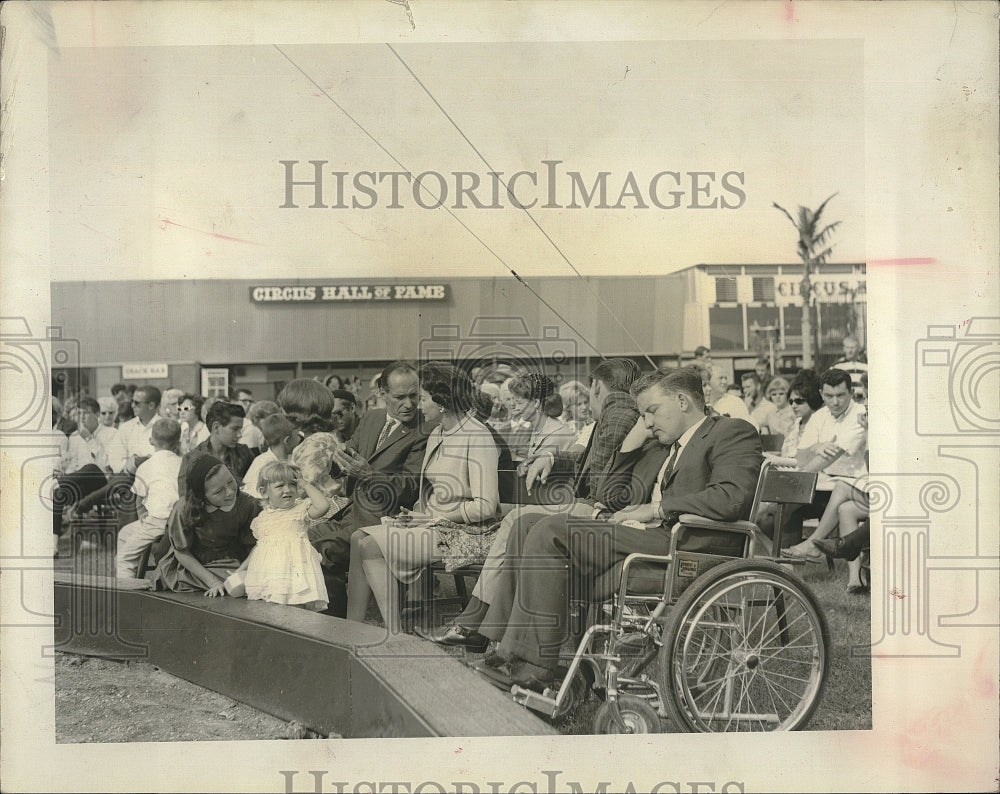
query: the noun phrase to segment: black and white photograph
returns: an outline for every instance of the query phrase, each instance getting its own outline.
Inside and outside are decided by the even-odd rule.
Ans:
[[[113,2],[6,3],[0,11],[0,109],[2,554],[2,787],[12,791],[959,791],[997,788],[1000,394],[997,3],[727,2]]]

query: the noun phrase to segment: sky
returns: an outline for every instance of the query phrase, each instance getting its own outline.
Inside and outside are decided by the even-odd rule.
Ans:
[[[415,272],[445,276],[541,275],[666,273],[698,263],[795,262],[795,229],[771,204],[815,206],[836,192],[825,216],[839,221],[834,260],[861,261],[864,242],[864,136],[862,43],[858,40],[775,41],[514,42],[65,48],[51,61],[48,86],[53,280],[205,277],[235,278],[399,275]],[[402,171],[424,176],[425,193],[401,176],[399,198],[393,206],[391,175],[376,183],[375,174]],[[323,161],[323,207],[314,207],[314,188],[285,182],[315,180],[314,160]],[[518,171],[515,194],[530,210],[519,209],[490,171],[509,179]],[[466,187],[479,179],[475,197],[456,202],[456,171]],[[574,190],[592,191],[603,177],[608,190],[604,206]],[[451,212],[434,206],[443,184]],[[341,172],[344,200],[339,203],[336,172]]]

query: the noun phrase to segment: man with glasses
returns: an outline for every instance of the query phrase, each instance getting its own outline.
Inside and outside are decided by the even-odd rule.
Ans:
[[[332,391],[334,399],[333,418],[336,424],[335,433],[342,443],[347,443],[353,436],[359,421],[356,396],[351,391],[343,389],[336,389]]]

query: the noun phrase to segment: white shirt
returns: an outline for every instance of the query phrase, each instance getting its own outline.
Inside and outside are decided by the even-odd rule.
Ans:
[[[685,431],[679,439],[675,443],[677,447],[676,455],[672,453],[667,457],[662,465],[653,488],[651,499],[651,503],[658,504],[661,500],[661,486],[666,470],[667,465],[673,460],[673,467],[676,467],[685,448],[698,429],[704,422],[707,417],[704,417]]]
[[[108,465],[113,472],[119,473],[123,471],[127,455],[125,446],[120,433],[116,428],[103,425],[99,425],[94,434],[102,444],[107,455]]]
[[[262,433],[249,419],[245,419],[239,442],[251,449],[259,449],[264,446],[265,440]]]
[[[727,393],[714,403],[714,409],[719,413],[734,418],[743,419],[758,427],[744,401],[739,397],[732,393]]]
[[[272,450],[268,449],[253,459],[250,466],[245,475],[243,481],[243,491],[252,497],[258,499],[264,498],[258,489],[258,480],[261,471],[266,464],[277,459]]]
[[[155,450],[151,457],[138,467],[132,487],[132,491],[142,498],[144,506],[150,518],[166,521],[174,504],[179,497],[178,490],[178,476],[182,458],[170,450]]]
[[[61,459],[60,466],[63,473],[68,474],[78,471],[88,464],[93,464],[97,466],[103,471],[109,471],[108,456],[101,441],[94,435],[85,440],[80,435],[78,431],[74,431],[69,437],[65,437],[61,444],[60,455]]]
[[[154,415],[147,424],[143,425],[137,416],[125,423],[118,429],[125,446],[127,456],[145,457],[150,456],[156,451],[151,442],[151,435],[153,426],[158,416]]]
[[[801,452],[819,443],[835,443],[847,452],[822,469],[827,474],[854,478],[864,475],[867,471],[864,455],[867,437],[866,431],[858,419],[861,412],[860,406],[852,401],[845,412],[838,418],[834,418],[826,406],[822,407],[813,414],[804,428],[798,441],[798,451]]]

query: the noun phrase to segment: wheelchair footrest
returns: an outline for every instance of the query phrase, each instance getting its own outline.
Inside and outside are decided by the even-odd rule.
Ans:
[[[510,692],[515,702],[526,707],[551,717],[555,716],[557,709],[557,702],[556,697],[559,692],[546,688],[542,694],[515,684],[511,688]]]

